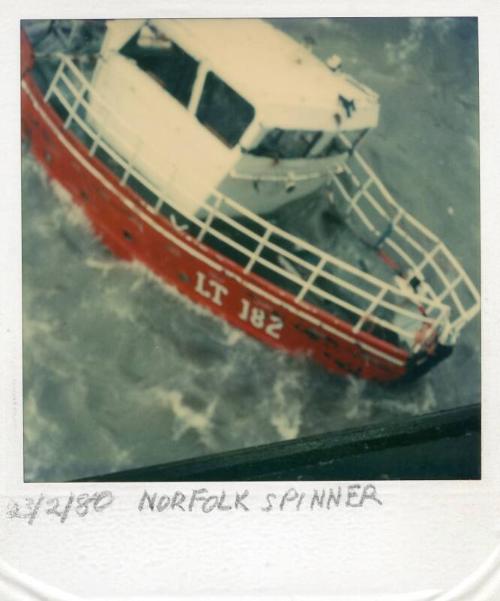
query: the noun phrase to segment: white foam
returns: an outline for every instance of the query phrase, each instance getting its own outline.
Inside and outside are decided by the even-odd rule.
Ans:
[[[218,400],[214,399],[201,411],[197,411],[185,403],[183,395],[180,391],[174,390],[165,390],[160,387],[156,387],[150,391],[158,404],[172,412],[179,424],[174,429],[174,434],[173,439],[178,440],[186,431],[191,429],[196,431],[199,435],[203,443],[209,448],[213,448],[215,445],[212,432],[213,428],[213,424],[212,420]]]
[[[297,437],[299,433],[302,420],[302,395],[301,382],[299,376],[299,372],[290,372],[286,369],[282,369],[277,372],[277,378],[274,383],[272,394],[272,413],[270,419],[271,423],[275,428],[282,439],[292,439]]]

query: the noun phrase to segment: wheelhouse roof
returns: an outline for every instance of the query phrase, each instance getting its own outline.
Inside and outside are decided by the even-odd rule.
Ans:
[[[332,71],[306,48],[268,23],[257,19],[156,19],[150,21],[154,26],[199,61],[203,61],[230,86],[254,105],[263,124],[275,127],[320,129],[329,130],[350,130],[376,126],[378,119],[378,95],[346,74]],[[349,102],[354,101],[356,110],[347,112],[340,97]],[[136,25],[123,43],[146,21],[136,21]],[[116,30],[119,23],[127,23],[129,33],[132,23],[115,21],[110,24]]]

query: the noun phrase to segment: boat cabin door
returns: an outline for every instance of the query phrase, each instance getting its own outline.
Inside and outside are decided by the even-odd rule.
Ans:
[[[111,22],[103,45],[102,58],[96,68],[93,81],[95,95],[91,100],[90,120],[101,136],[142,174],[155,184],[171,203],[182,211],[193,215],[200,205],[225,176],[240,156],[240,139],[254,119],[255,108],[226,83],[211,66],[184,50],[168,35],[147,22],[137,28],[137,22]],[[136,32],[129,31],[135,25]]]

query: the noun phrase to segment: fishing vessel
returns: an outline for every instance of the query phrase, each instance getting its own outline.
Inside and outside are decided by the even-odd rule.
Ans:
[[[305,354],[334,372],[385,382],[405,380],[420,376],[450,355],[462,328],[477,315],[481,303],[477,289],[446,245],[399,204],[358,150],[379,119],[378,95],[343,71],[337,55],[321,62],[310,50],[268,24],[258,20],[143,20],[23,22],[21,37],[22,135],[51,178],[63,185],[86,214],[99,238],[121,259],[142,262],[167,283],[223,319],[273,347],[296,354]],[[323,206],[333,229],[328,245],[303,232],[311,199]],[[299,217],[293,225],[287,217],[294,211]]]

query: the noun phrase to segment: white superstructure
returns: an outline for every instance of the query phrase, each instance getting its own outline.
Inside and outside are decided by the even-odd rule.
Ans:
[[[377,95],[345,74],[331,70],[308,50],[270,25],[259,20],[211,19],[133,20],[108,22],[100,59],[93,81],[96,97],[91,100],[93,125],[107,141],[185,212],[195,215],[214,188],[228,194],[256,213],[266,213],[289,201],[305,196],[321,187],[338,164],[346,161],[348,148],[340,141],[339,133],[351,135],[351,142],[378,123],[379,108]],[[123,128],[123,121],[130,126],[130,130]],[[141,132],[140,140],[133,132]]]

